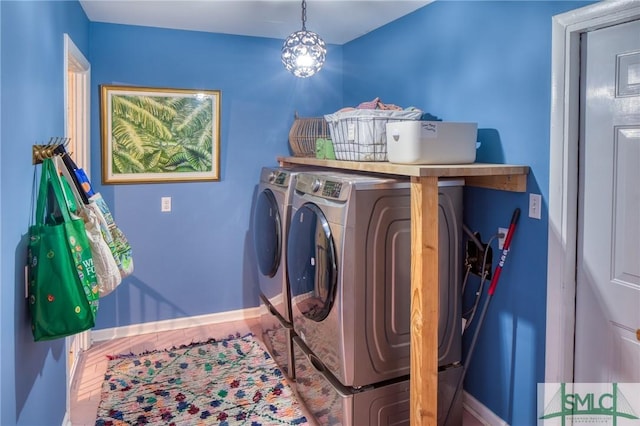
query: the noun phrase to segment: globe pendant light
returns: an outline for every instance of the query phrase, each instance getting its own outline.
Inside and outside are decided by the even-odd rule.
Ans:
[[[297,77],[304,78],[312,76],[321,69],[325,61],[326,49],[324,41],[316,33],[306,30],[306,1],[302,0],[302,29],[291,34],[285,41],[282,47],[281,59],[286,69]]]

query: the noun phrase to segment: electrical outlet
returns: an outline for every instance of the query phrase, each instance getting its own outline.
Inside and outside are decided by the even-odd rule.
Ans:
[[[502,234],[502,236],[498,238],[498,247],[501,251],[503,249],[505,240],[508,232],[508,228],[498,228],[498,234]]]
[[[161,211],[164,212],[170,212],[172,207],[171,206],[171,197],[162,197],[161,200]]]
[[[541,195],[532,193],[531,192],[529,202],[529,217],[536,219],[541,219]]]

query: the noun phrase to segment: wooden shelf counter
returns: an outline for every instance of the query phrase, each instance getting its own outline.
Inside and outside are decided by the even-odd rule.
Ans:
[[[303,165],[410,177],[411,209],[411,349],[411,365],[410,394],[411,426],[437,425],[437,386],[438,330],[438,313],[439,290],[438,281],[438,179],[442,177],[460,177],[465,179],[465,185],[508,191],[526,192],[526,184],[529,166],[478,163],[459,165],[416,165],[396,164],[385,162],[362,162],[331,160],[320,160],[308,157],[277,157],[281,166],[294,166]]]

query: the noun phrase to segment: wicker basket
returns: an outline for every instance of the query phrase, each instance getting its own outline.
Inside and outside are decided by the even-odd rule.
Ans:
[[[310,117],[300,118],[296,112],[295,119],[289,133],[289,143],[294,156],[301,157],[316,157],[316,139],[321,138],[330,138],[330,134],[328,125],[324,117]]]

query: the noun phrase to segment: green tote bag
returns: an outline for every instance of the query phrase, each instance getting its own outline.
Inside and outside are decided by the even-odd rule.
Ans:
[[[83,219],[71,216],[53,160],[48,158],[43,161],[42,171],[36,204],[36,213],[35,224],[29,227],[28,279],[29,283],[28,291],[32,330],[35,341],[49,340],[64,337],[84,331],[94,326],[99,297],[97,281]]]

